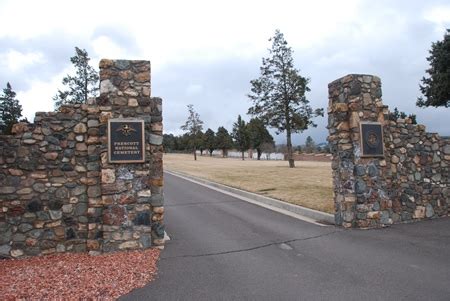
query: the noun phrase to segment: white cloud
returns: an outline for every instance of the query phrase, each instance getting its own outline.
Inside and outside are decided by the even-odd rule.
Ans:
[[[190,96],[200,94],[202,92],[203,88],[203,86],[199,84],[190,84],[186,89],[186,94]]]
[[[8,52],[0,54],[0,60],[4,66],[2,68],[6,67],[9,71],[13,72],[17,72],[22,70],[26,67],[38,63],[42,63],[45,61],[42,53],[38,52],[32,52],[22,53],[11,48]]]
[[[17,91],[17,98],[22,106],[23,110],[22,112],[22,116],[27,118],[31,122],[33,122],[35,116],[35,112],[49,112],[54,110],[54,102],[52,99],[57,92],[58,88],[64,90],[64,88],[61,83],[63,77],[69,73],[73,72],[73,68],[70,66],[65,69],[60,73],[54,76],[48,81],[34,80],[31,83],[30,88],[25,91]]]
[[[428,10],[424,13],[424,18],[427,20],[436,24],[436,30],[442,32],[444,28],[448,28],[450,23],[450,5],[445,5],[447,6],[440,6],[434,7]]]
[[[22,115],[27,118],[32,123],[34,119],[35,112],[42,111],[46,112],[49,111],[53,111],[54,105],[52,98],[56,93],[55,82],[50,82],[34,81],[29,90],[25,91],[19,91],[17,94],[17,99],[19,99],[23,109]]]
[[[104,36],[102,36],[95,38],[92,42],[92,47],[97,57],[103,58],[107,58],[118,59],[127,57],[126,50],[115,43],[108,37]]]

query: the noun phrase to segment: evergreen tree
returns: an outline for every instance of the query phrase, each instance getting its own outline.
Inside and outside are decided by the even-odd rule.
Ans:
[[[311,119],[316,116],[323,116],[323,109],[319,109],[313,110],[305,96],[306,92],[310,91],[308,86],[309,80],[299,74],[299,70],[294,68],[294,62],[292,56],[292,51],[281,32],[277,30],[274,36],[268,41],[272,41],[272,47],[269,51],[270,57],[262,59],[261,73],[259,78],[251,81],[251,92],[248,96],[253,102],[253,106],[249,109],[248,113],[254,116],[261,118],[265,124],[277,129],[277,133],[286,132],[287,146],[287,152],[290,168],[295,167],[293,156],[291,136],[294,133],[305,131],[310,126],[316,126]]]
[[[12,126],[19,121],[19,119],[22,115],[22,107],[17,99],[15,99],[16,95],[11,86],[9,81],[6,86],[3,90],[3,94],[0,98],[0,132],[4,134],[11,134]]]
[[[422,107],[427,107],[431,106],[436,107],[450,107],[450,29],[447,29],[443,40],[432,43],[431,50],[429,50],[430,56],[426,58],[430,64],[430,68],[425,71],[429,74],[429,77],[423,77],[421,81],[422,85],[419,84],[420,90],[424,97],[419,97],[416,103],[417,106]]]
[[[203,121],[200,120],[200,116],[199,115],[194,109],[192,104],[190,104],[186,107],[188,107],[189,114],[188,118],[186,122],[182,127],[181,125],[181,129],[188,132],[190,145],[192,146],[194,153],[194,160],[197,160],[196,151],[200,143],[199,138],[199,132],[200,134],[203,128]]]
[[[244,160],[244,152],[249,149],[250,144],[250,140],[246,123],[242,119],[240,115],[238,115],[238,119],[237,120],[233,125],[233,129],[232,136],[235,142],[235,144],[238,150],[241,151],[242,155],[242,160]]]
[[[311,136],[308,136],[306,139],[305,146],[305,150],[307,153],[311,153],[315,151],[316,147],[316,145],[314,141]]]
[[[217,131],[216,138],[216,146],[217,148],[222,150],[222,154],[224,158],[225,156],[226,158],[228,150],[232,148],[233,147],[233,143],[232,138],[228,131],[223,127],[219,127]]]
[[[163,137],[163,143],[164,151],[165,153],[174,151],[175,149],[176,151],[176,137],[172,134],[164,134]]]
[[[209,128],[208,129],[205,133],[205,144],[206,150],[207,148],[211,157],[213,153],[213,152],[216,148],[216,137],[214,131]]]
[[[98,72],[91,66],[89,64],[90,59],[86,50],[75,47],[76,55],[70,58],[70,60],[76,69],[76,76],[68,75],[62,79],[63,85],[68,86],[68,90],[64,91],[58,90],[57,94],[52,98],[55,102],[55,107],[58,108],[64,104],[86,103],[88,98],[88,97],[95,96],[99,89],[98,84],[99,79]]]
[[[201,131],[197,134],[196,139],[196,140],[198,144],[198,148],[200,151],[200,155],[203,156],[203,152],[206,148],[206,143],[205,138],[206,140],[205,134]]]
[[[393,112],[390,112],[389,115],[389,120],[395,121],[400,118],[402,119],[409,118],[411,119],[412,124],[417,124],[417,118],[415,114],[411,114],[407,115],[405,112],[399,111],[397,107],[395,107]]]
[[[257,158],[259,161],[263,150],[262,149],[262,145],[265,143],[269,143],[274,144],[273,138],[270,134],[261,119],[256,118],[252,118],[247,125],[250,142],[250,146],[257,151]]]
[[[179,136],[177,140],[178,142],[178,150],[185,152],[189,152],[192,148],[191,137],[189,133],[186,133],[181,136]]]

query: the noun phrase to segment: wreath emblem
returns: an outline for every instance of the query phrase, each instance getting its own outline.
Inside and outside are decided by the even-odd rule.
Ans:
[[[379,146],[380,142],[380,140],[377,134],[373,131],[368,131],[366,134],[366,142],[369,148],[376,148]]]

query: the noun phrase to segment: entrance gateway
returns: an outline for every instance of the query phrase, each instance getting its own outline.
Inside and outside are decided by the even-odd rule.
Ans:
[[[33,124],[21,123],[14,126],[14,135],[0,137],[0,199],[1,203],[0,220],[0,257],[20,257],[65,252],[103,252],[164,246],[164,212],[162,154],[162,99],[150,96],[150,61],[104,60],[100,60],[100,96],[84,104],[64,105],[56,112],[37,112]]]
[[[426,133],[424,125],[414,125],[409,118],[403,119],[391,120],[388,108],[382,101],[381,80],[376,76],[360,74],[350,74],[334,81],[328,85],[329,91],[328,122],[329,135],[328,139],[333,154],[332,167],[336,224],[346,227],[368,228],[381,227],[392,224],[441,217],[449,215],[450,191],[450,139],[441,137],[435,133]]]

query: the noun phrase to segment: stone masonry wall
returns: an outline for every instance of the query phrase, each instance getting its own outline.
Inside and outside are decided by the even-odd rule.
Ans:
[[[12,136],[0,136],[0,200],[1,204],[0,221],[0,257],[20,257],[70,251],[77,252],[91,251],[95,252],[145,248],[163,245],[164,228],[163,220],[162,127],[162,99],[150,97],[150,61],[101,60],[100,65],[100,97],[86,104],[68,105],[62,106],[57,112],[37,113],[33,124],[20,123],[14,126]],[[125,118],[144,119],[146,136],[146,162],[139,164],[109,164],[107,156],[107,123],[109,118]]]
[[[381,80],[377,76],[352,74],[348,75],[329,84],[329,99],[328,118],[329,140],[333,156],[332,162],[336,224],[346,227],[373,228],[391,224],[447,216],[450,212],[450,140],[441,138],[438,134],[426,133],[424,125],[413,125],[409,119],[390,121],[388,107],[382,104]],[[368,157],[361,157],[360,125],[362,121],[379,122],[383,125],[384,145],[384,158]]]

